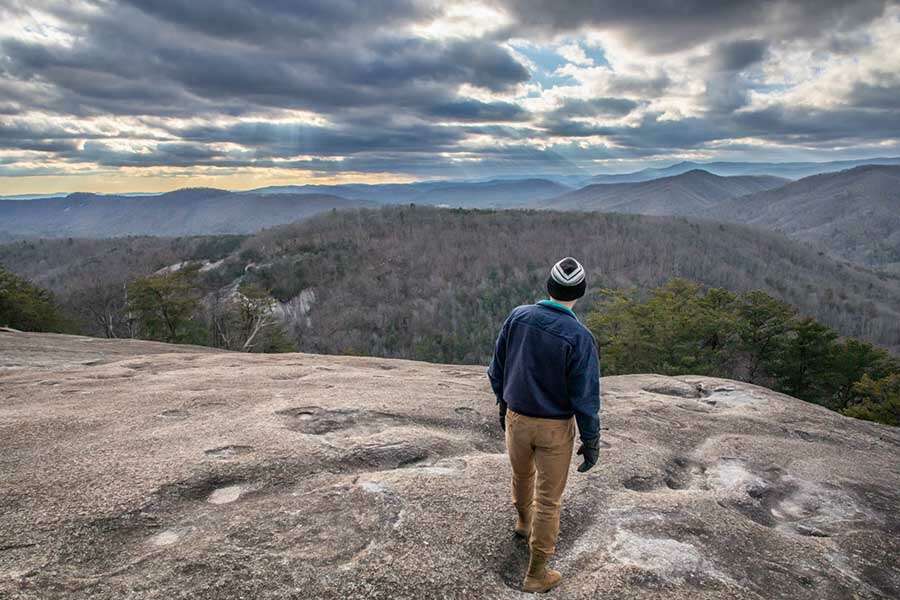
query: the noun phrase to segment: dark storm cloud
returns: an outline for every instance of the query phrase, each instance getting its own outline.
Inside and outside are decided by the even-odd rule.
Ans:
[[[746,137],[757,137],[780,143],[800,143],[812,146],[826,146],[839,141],[860,143],[877,142],[886,138],[900,137],[900,112],[884,113],[849,108],[826,111],[797,108],[774,107],[761,110],[746,110],[731,114],[709,115],[703,118],[695,117],[678,120],[661,119],[659,114],[647,114],[635,126],[591,127],[583,126],[580,130],[574,125],[567,135],[602,135],[618,146],[641,152],[661,153],[702,147],[710,142]],[[560,126],[554,131],[565,131]]]
[[[582,121],[571,119],[564,115],[549,115],[542,120],[540,125],[546,134],[561,137],[586,137],[606,135],[616,130],[614,128],[605,126],[598,126],[586,123]]]
[[[749,135],[764,136],[772,141],[817,144],[825,144],[840,141],[877,141],[885,139],[900,137],[900,111],[873,111],[854,108],[842,108],[831,110],[814,110],[777,106],[762,110],[741,112],[737,113],[733,120],[734,133],[740,132]]]
[[[664,53],[692,47],[713,40],[727,38],[753,28],[764,28],[772,39],[819,38],[823,33],[854,29],[882,15],[885,7],[892,0],[768,0],[683,0],[676,2],[661,2],[654,0],[572,0],[565,2],[553,0],[494,0],[516,17],[516,23],[507,34],[528,29],[536,35],[575,32],[588,27],[619,30],[627,34],[630,41],[652,52]]]
[[[610,93],[651,99],[662,96],[670,87],[672,83],[671,78],[665,73],[660,73],[650,77],[640,77],[625,75],[617,76],[610,82],[609,89]]]
[[[439,15],[437,3],[411,0],[367,0],[363,2],[351,2],[331,0],[307,0],[299,3],[286,0],[232,0],[225,2],[218,0],[125,0],[125,4],[131,5],[145,13],[187,29],[214,37],[256,42],[270,42],[273,38],[284,37],[294,42],[299,38],[327,38],[346,35],[349,29],[381,27],[389,25],[396,27]]]
[[[713,52],[713,58],[716,69],[727,71],[740,71],[759,62],[764,58],[768,43],[764,40],[738,40],[719,44]]]
[[[563,137],[585,137],[606,135],[616,130],[612,127],[591,125],[580,119],[587,118],[614,118],[626,116],[639,106],[638,102],[624,98],[616,98],[603,97],[588,100],[582,99],[568,99],[558,108],[546,114],[540,122],[540,126],[546,134]]]
[[[506,50],[495,45],[478,41],[441,44],[411,39],[371,40],[366,48],[333,48],[326,52],[307,52],[295,58],[274,54],[264,50],[225,55],[212,48],[188,47],[154,49],[162,76],[178,83],[192,94],[210,101],[242,99],[257,105],[279,108],[300,108],[327,113],[343,108],[382,106],[398,107],[427,113],[431,104],[452,102],[455,86],[466,83],[494,91],[501,91],[528,79],[529,74]]]
[[[84,148],[77,154],[77,158],[84,161],[90,161],[103,166],[186,166],[215,164],[217,159],[224,159],[223,154],[207,146],[187,143],[163,143],[155,145],[151,152],[123,152],[112,148],[105,143],[92,141],[84,143]]]
[[[706,82],[705,99],[705,107],[714,114],[731,113],[746,106],[749,102],[749,96],[750,86],[747,81],[736,74],[717,74],[709,77]]]
[[[839,0],[763,0],[708,2],[704,0],[686,0],[682,2],[575,0],[567,3],[544,0],[500,0],[496,1],[515,16],[515,23],[505,33],[528,31],[530,35],[551,39],[554,34],[575,34],[587,28],[618,32],[631,45],[662,55],[713,42],[709,58],[692,66],[705,82],[704,106],[707,116],[661,121],[656,114],[647,114],[636,127],[594,126],[568,118],[581,116],[559,110],[545,116],[541,124],[551,135],[574,137],[605,136],[619,144],[639,149],[650,148],[677,150],[701,147],[709,142],[751,136],[783,142],[795,140],[814,145],[841,139],[884,139],[892,131],[875,125],[881,118],[892,124],[897,113],[880,115],[864,109],[898,109],[894,86],[856,86],[847,106],[837,112],[776,109],[745,112],[754,84],[744,73],[764,61],[770,46],[778,42],[806,40],[810,48],[828,51],[836,47],[847,53],[865,47],[868,37],[859,30],[884,14],[885,7],[896,2],[885,0],[846,2]],[[664,73],[652,86],[646,80],[613,78],[610,87],[614,93],[651,99],[660,98],[670,91],[671,82]],[[838,113],[843,122],[835,123]]]
[[[78,135],[68,131],[62,127],[42,125],[42,126],[12,120],[10,121],[0,121],[0,143],[14,141],[55,138],[64,138],[79,137]]]
[[[170,116],[199,111],[211,104],[193,96],[179,84],[161,76],[159,65],[153,64],[149,53],[130,55],[116,43],[116,36],[103,36],[101,41],[91,38],[76,48],[50,47],[18,40],[5,40],[0,43],[0,53],[5,58],[0,65],[0,76],[6,80],[0,84],[5,94],[32,108],[76,116],[103,114],[129,115],[144,114]],[[34,84],[50,88],[37,94],[32,90],[20,89],[24,84]]]
[[[841,32],[837,32],[827,35],[827,41],[824,45],[824,49],[829,52],[837,54],[849,55],[859,51],[869,46],[870,42],[869,36],[864,32],[853,32],[849,33]]]
[[[706,82],[705,104],[708,109],[718,114],[732,112],[749,104],[749,93],[752,86],[743,73],[763,60],[767,52],[768,42],[760,39],[749,39],[724,42],[718,44],[713,48],[709,62],[709,71]]]
[[[725,126],[702,118],[689,118],[678,120],[661,120],[659,114],[650,113],[644,116],[638,125],[629,125],[595,128],[586,135],[603,135],[619,146],[634,148],[674,149],[693,148],[710,141],[731,137],[734,131]]]
[[[39,125],[20,120],[8,120],[0,119],[0,149],[13,150],[29,150],[53,153],[70,158],[85,158],[78,156],[81,152],[79,142],[83,140],[99,140],[110,139],[118,137],[117,133],[111,132],[74,130],[54,125],[45,124]],[[159,137],[148,136],[147,141],[162,141]]]
[[[261,157],[236,155],[214,151],[201,144],[165,144],[148,153],[121,153],[100,142],[90,142],[79,158],[91,160],[104,167],[205,167],[209,166],[229,168],[253,167],[314,170],[323,173],[335,173],[343,171],[370,172],[396,171],[426,177],[454,175],[461,177],[480,177],[484,175],[521,174],[523,168],[542,173],[569,173],[579,170],[574,161],[553,150],[540,149],[526,143],[481,148],[476,163],[455,163],[451,161],[436,161],[433,153],[415,151],[360,153],[336,161],[313,157],[301,157],[287,160],[275,158],[271,153]]]
[[[467,99],[434,106],[430,112],[433,116],[462,121],[523,121],[529,118],[529,113],[516,104],[507,102],[493,102],[489,103]]]
[[[712,142],[752,136],[780,143],[798,142],[811,146],[899,137],[900,84],[889,72],[879,81],[855,85],[845,106],[830,111],[778,107],[749,111],[748,98],[760,66],[784,40],[807,40],[812,51],[853,53],[870,43],[862,27],[883,13],[887,1],[783,0],[709,2],[484,0],[504,7],[514,21],[502,34],[438,39],[417,35],[412,28],[442,14],[447,4],[433,0],[93,0],[90,5],[46,0],[0,0],[0,18],[10,19],[39,10],[52,12],[75,43],[39,42],[37,37],[0,36],[0,150],[41,152],[60,160],[109,166],[244,166],[409,173],[426,176],[455,173],[578,171],[578,161],[636,157],[702,147]],[[563,99],[560,108],[536,114],[503,97],[533,76],[506,44],[509,35],[548,41],[558,34],[576,34],[582,27],[616,31],[628,45],[662,56],[703,44],[711,50],[691,66],[706,91],[699,115],[680,119],[651,112],[654,100],[686,94],[673,83],[681,79],[648,61],[642,75],[614,72],[594,99]],[[106,139],[128,137],[111,130],[79,128],[77,119],[92,116],[132,117],[154,126],[128,145]],[[46,124],[60,121],[40,118],[29,124],[15,118],[26,110],[70,118],[71,128]],[[604,136],[610,143],[585,147],[580,138]],[[478,101],[459,92],[470,85],[485,92]],[[536,148],[534,138],[574,138]],[[303,122],[292,110],[313,112],[318,118]],[[473,135],[481,136],[476,150],[466,142]],[[454,163],[446,157],[456,154],[466,159]],[[15,172],[13,161],[4,173]]]
[[[491,40],[469,39],[430,40],[402,33],[402,27],[436,12],[435,3],[379,1],[361,3],[343,2],[231,1],[227,2],[185,1],[97,4],[98,10],[81,11],[64,4],[46,4],[81,33],[79,43],[67,46],[12,39],[0,41],[0,100],[27,101],[30,108],[68,116],[202,117],[261,115],[280,110],[301,109],[326,117],[333,124],[324,126],[247,121],[231,126],[164,127],[186,145],[159,144],[151,151],[129,152],[89,141],[104,136],[75,135],[88,141],[81,149],[54,140],[71,137],[67,132],[21,131],[13,138],[0,130],[0,147],[24,149],[59,145],[59,159],[113,166],[255,165],[290,166],[291,162],[268,163],[266,159],[300,155],[343,156],[380,152],[433,153],[452,149],[468,134],[464,129],[427,123],[436,120],[466,122],[527,120],[529,114],[515,103],[481,102],[458,96],[456,90],[463,83],[497,93],[530,79],[530,74],[503,45]],[[239,156],[200,148],[199,143],[231,142],[248,148]],[[383,161],[373,161],[382,169],[391,166]],[[39,94],[25,86],[41,86]],[[298,161],[306,168],[315,161]]]
[[[849,98],[852,105],[863,108],[882,109],[893,111],[900,111],[900,76],[885,74],[885,82],[879,85],[859,82],[854,85]]]
[[[51,153],[58,154],[71,153],[76,152],[78,148],[78,144],[71,140],[22,140],[20,141],[14,141],[10,143],[0,142],[0,147],[10,149]]]
[[[346,2],[313,3],[314,11],[294,11],[298,28],[287,46],[265,35],[254,44],[240,44],[226,34],[240,19],[232,14],[206,34],[223,29],[219,38],[210,38],[126,6],[115,5],[100,13],[85,13],[80,17],[88,34],[73,48],[45,46],[18,40],[5,40],[0,49],[5,57],[0,73],[22,80],[50,83],[62,92],[58,98],[38,99],[45,107],[76,114],[100,113],[187,115],[224,112],[231,114],[262,108],[300,108],[327,113],[346,107],[382,105],[427,113],[432,105],[453,102],[457,86],[466,83],[496,92],[528,80],[531,74],[501,45],[487,40],[430,40],[381,32],[365,20],[368,10],[337,12],[324,9],[325,4],[347,6]],[[346,17],[344,27],[363,26],[358,35],[336,33],[323,39],[310,39],[307,29],[318,33],[334,28],[336,15]],[[245,7],[249,18],[243,35],[256,30],[253,19],[263,19],[266,3]],[[194,14],[205,4],[183,3],[178,10],[165,10],[165,15]],[[210,7],[207,15],[210,22],[219,22],[219,13]],[[269,14],[287,28],[294,20]],[[268,3],[293,7],[293,3]],[[318,27],[317,17],[327,19]]]
[[[461,140],[465,133],[463,129],[423,124],[398,126],[384,124],[379,126],[329,127],[297,124],[261,122],[242,122],[224,127],[204,126],[173,130],[182,140],[201,143],[222,142],[231,142],[255,148],[264,153],[270,153],[275,156],[291,156],[300,154],[341,155],[378,150],[391,151],[440,151],[448,149]]]
[[[56,126],[37,126],[27,123],[11,121],[7,122],[0,120],[0,149],[7,150],[23,150],[62,154],[70,154],[78,151],[78,140],[84,138],[83,134],[72,132]]]

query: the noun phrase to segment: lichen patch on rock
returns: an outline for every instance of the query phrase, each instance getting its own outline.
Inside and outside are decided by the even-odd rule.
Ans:
[[[232,485],[216,489],[211,493],[207,499],[209,503],[218,505],[231,503],[239,499],[243,490],[241,486],[237,485]]]

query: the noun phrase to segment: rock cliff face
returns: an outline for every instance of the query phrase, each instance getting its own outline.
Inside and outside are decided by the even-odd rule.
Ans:
[[[304,355],[247,355],[141,342],[120,342],[41,334],[0,333],[0,598],[516,598],[528,551],[513,535],[514,514],[509,501],[509,469],[484,368],[365,358]],[[756,386],[708,378],[637,375],[604,379],[604,440],[600,464],[585,476],[572,470],[564,504],[556,565],[566,577],[550,598],[896,598],[900,593],[900,430],[856,421]]]

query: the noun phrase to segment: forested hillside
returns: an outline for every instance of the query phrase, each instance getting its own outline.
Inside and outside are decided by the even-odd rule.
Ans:
[[[762,289],[849,335],[859,336],[893,348],[900,348],[900,280],[844,265],[777,235],[745,227],[674,218],[602,214],[576,214],[515,211],[495,212],[433,209],[419,207],[337,213],[310,222],[275,228],[245,240],[241,252],[259,265],[247,275],[286,301],[308,288],[315,289],[316,301],[308,313],[313,326],[299,332],[301,347],[317,351],[415,357],[450,362],[484,362],[489,357],[496,326],[512,306],[543,296],[548,265],[564,255],[577,256],[588,268],[591,288],[579,311],[587,312],[605,289],[635,287],[647,290],[676,276],[735,291]]]
[[[795,239],[817,243],[838,255],[863,264],[883,266],[888,268],[900,266],[900,166],[879,166],[867,165],[845,171],[808,177],[779,188],[720,203],[708,216],[719,220],[745,223],[783,232]]]
[[[590,290],[577,311],[585,315],[609,288],[647,290],[679,277],[737,292],[760,289],[798,308],[801,314],[813,316],[845,335],[859,336],[896,351],[900,346],[900,279],[843,264],[778,235],[740,226],[685,219],[614,214],[561,213],[545,211],[481,211],[416,207],[393,207],[381,209],[329,213],[301,223],[273,228],[251,236],[167,239],[141,238],[96,241],[64,240],[13,243],[0,247],[0,264],[54,291],[62,304],[78,314],[91,315],[93,305],[121,306],[124,282],[185,261],[195,261],[196,286],[207,296],[214,291],[246,284],[266,291],[279,301],[287,331],[300,349],[316,352],[404,357],[447,362],[483,363],[488,360],[497,327],[512,306],[541,298],[548,266],[565,254],[578,257],[589,268]],[[104,333],[95,322],[92,333]]]
[[[120,286],[126,281],[184,261],[217,261],[231,255],[249,237],[238,235],[221,235],[217,236],[164,237],[139,236],[99,239],[79,239],[75,238],[26,240],[0,245],[0,264],[63,297],[69,297],[74,293],[100,283]]]
[[[674,279],[640,299],[624,293],[611,293],[598,308],[587,315],[586,322],[598,341],[604,374],[659,373],[674,375],[702,374],[729,378],[758,384],[852,416],[900,426],[900,359],[884,350],[854,338],[840,338],[835,331],[811,318],[799,315],[795,308],[757,290],[738,294],[719,288],[706,288],[683,279]]]
[[[742,223],[781,232],[794,239],[814,244],[836,257],[892,272],[900,271],[900,165],[865,165],[839,172],[814,175],[792,182],[773,177],[746,176],[722,177],[700,170],[643,182],[591,185],[543,203],[542,207],[564,210],[601,211],[655,215],[698,216],[724,222]]]

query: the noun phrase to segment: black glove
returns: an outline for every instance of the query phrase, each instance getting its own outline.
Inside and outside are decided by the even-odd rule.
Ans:
[[[578,467],[578,471],[583,473],[594,467],[598,460],[599,456],[599,436],[590,440],[583,440],[577,452],[578,455],[582,455],[585,461]]]
[[[505,419],[507,408],[507,402],[498,399],[499,413],[499,422],[502,430],[505,432],[506,426]]]

